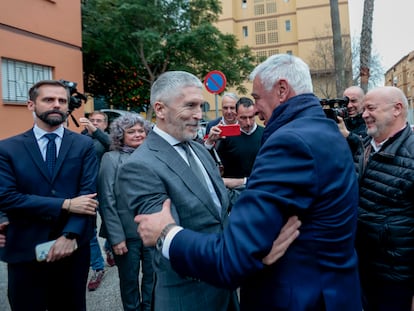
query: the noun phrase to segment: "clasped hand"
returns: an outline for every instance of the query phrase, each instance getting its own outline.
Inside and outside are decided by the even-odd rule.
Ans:
[[[168,199],[164,201],[161,212],[150,214],[142,214],[135,216],[134,221],[139,224],[139,225],[137,230],[141,237],[145,246],[155,246],[157,240],[165,226],[171,223],[175,223],[170,211],[171,201],[172,200]],[[288,248],[299,235],[299,229],[301,223],[297,216],[292,216],[282,228],[278,236],[274,241],[271,249],[267,256],[262,259],[262,262],[267,265],[270,265],[277,261],[281,257],[282,257]]]

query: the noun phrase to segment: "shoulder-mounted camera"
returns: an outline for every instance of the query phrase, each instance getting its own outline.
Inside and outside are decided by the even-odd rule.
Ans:
[[[70,99],[68,107],[70,113],[71,112],[78,108],[82,105],[82,101],[86,102],[87,98],[85,95],[77,91],[77,83],[60,79],[62,80],[58,80],[63,83],[69,90],[70,94]]]
[[[68,107],[68,113],[71,117],[76,126],[79,127],[79,124],[73,116],[72,113],[75,109],[79,108],[82,104],[82,102],[86,102],[87,101],[87,97],[83,94],[77,91],[77,83],[60,79],[62,80],[58,80],[65,85],[68,89],[69,90],[70,96]]]
[[[349,117],[348,113],[347,106],[349,102],[349,97],[346,96],[342,98],[328,99],[320,99],[320,103],[327,117],[337,122],[338,121],[337,117],[339,116],[345,120]]]

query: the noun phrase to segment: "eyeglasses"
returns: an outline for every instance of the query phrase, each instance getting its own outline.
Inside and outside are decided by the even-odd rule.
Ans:
[[[105,121],[106,120],[100,119],[89,119],[89,121],[94,122],[101,123]]]

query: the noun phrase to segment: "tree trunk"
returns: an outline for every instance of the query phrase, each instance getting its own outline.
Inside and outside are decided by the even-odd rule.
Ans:
[[[345,88],[344,86],[345,82],[345,74],[344,55],[342,43],[342,36],[340,22],[339,9],[338,4],[338,0],[330,0],[330,5],[331,21],[333,37],[334,66],[335,67],[336,91],[337,97],[341,97]]]
[[[371,53],[372,37],[372,27],[374,4],[374,0],[364,0],[364,5],[363,20],[361,32],[360,51],[360,73],[361,87],[366,93],[368,89],[368,85],[370,74]]]

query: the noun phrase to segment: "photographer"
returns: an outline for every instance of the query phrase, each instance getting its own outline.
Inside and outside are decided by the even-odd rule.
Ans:
[[[351,86],[345,90],[343,95],[349,98],[349,101],[347,105],[348,117],[344,119],[338,116],[338,126],[340,130],[343,135],[347,140],[352,151],[353,151],[357,148],[361,141],[361,138],[367,137],[366,127],[365,123],[362,117],[362,105],[364,97],[364,91],[358,86]]]
[[[104,112],[98,111],[94,111],[89,114],[87,118],[83,117],[79,119],[80,124],[85,128],[80,134],[86,135],[92,138],[98,162],[98,166],[100,166],[101,159],[104,153],[108,151],[111,142],[109,136],[105,131],[108,125],[108,117]],[[103,279],[105,272],[104,265],[104,261],[96,233],[96,226],[94,235],[90,242],[91,252],[90,265],[92,269],[92,273],[87,286],[89,291],[94,291],[99,287]],[[113,259],[112,253],[109,249],[109,246],[105,245],[105,248],[109,265],[111,266],[111,259]]]
[[[105,131],[108,125],[108,119],[107,115],[103,112],[99,111],[94,111],[89,114],[88,118],[83,117],[79,119],[80,124],[84,126],[84,131],[83,129],[82,134],[90,136],[93,140],[95,149],[97,153],[98,164],[99,163],[104,153],[109,150],[110,142],[110,137]]]

